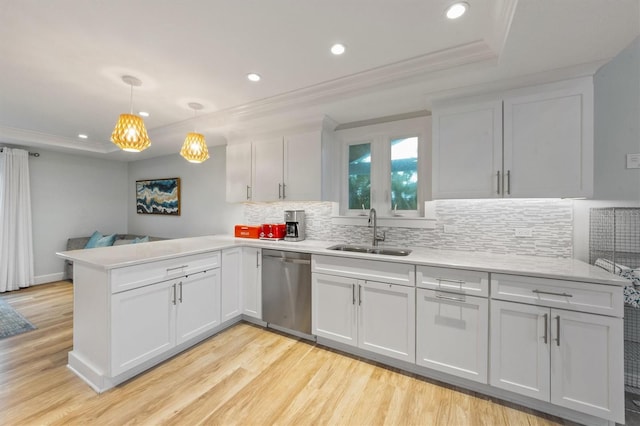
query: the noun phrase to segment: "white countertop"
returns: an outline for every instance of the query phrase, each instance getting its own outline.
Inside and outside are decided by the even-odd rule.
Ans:
[[[195,254],[239,246],[247,246],[305,252],[309,253],[345,257],[363,258],[382,261],[485,271],[494,273],[517,274],[549,278],[554,278],[612,285],[626,285],[628,281],[582,261],[570,259],[498,254],[419,248],[412,248],[412,253],[407,256],[394,256],[326,250],[326,248],[338,242],[307,240],[299,242],[271,241],[237,238],[230,236],[202,236],[100,248],[77,250],[55,253],[60,257],[106,269],[111,269]]]

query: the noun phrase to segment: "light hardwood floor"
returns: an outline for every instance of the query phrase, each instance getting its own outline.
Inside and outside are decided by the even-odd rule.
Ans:
[[[67,282],[58,282],[0,295],[39,328],[34,331],[0,340],[0,425],[45,424],[59,425],[78,424],[122,425],[134,424],[194,425],[198,424],[285,425],[542,425],[567,424],[561,420],[462,391],[336,352],[323,347],[244,323],[238,324],[100,396],[66,368],[67,354],[72,348],[72,285]]]

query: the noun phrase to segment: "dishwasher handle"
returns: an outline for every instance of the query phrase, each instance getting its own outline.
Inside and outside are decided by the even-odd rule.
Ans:
[[[275,260],[279,260],[280,262],[287,263],[297,264],[310,265],[311,261],[306,259],[288,258],[277,257],[271,256],[264,256]]]

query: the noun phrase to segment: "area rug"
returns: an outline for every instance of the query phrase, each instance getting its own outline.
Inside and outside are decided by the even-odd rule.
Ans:
[[[0,339],[12,336],[32,330],[37,328],[27,320],[19,313],[13,309],[11,305],[10,305],[1,298],[0,299]]]

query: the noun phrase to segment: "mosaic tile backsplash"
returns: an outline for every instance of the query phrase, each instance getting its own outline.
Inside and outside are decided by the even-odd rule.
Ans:
[[[379,231],[386,231],[386,240],[383,244],[389,246],[409,246],[468,251],[479,251],[503,254],[512,254],[570,258],[573,250],[573,205],[571,200],[522,199],[524,200],[435,200],[436,229],[421,229],[379,226]],[[307,239],[362,244],[371,244],[372,229],[365,226],[340,225],[332,224],[331,217],[334,211],[334,204],[330,202],[279,202],[275,203],[248,203],[244,205],[245,224],[278,223],[283,222],[283,211],[289,209],[305,209]],[[527,228],[532,230],[532,237],[515,237],[515,228]],[[448,232],[444,232],[446,224]]]

